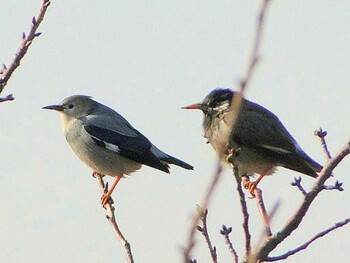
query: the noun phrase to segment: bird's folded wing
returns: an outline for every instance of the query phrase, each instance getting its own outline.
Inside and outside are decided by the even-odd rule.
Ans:
[[[168,165],[161,162],[161,161],[158,157],[154,155],[151,149],[152,145],[150,141],[138,131],[134,130],[137,136],[129,136],[116,132],[117,131],[107,129],[92,125],[86,124],[83,127],[87,133],[91,136],[92,140],[99,146],[103,147],[116,153],[124,157],[145,165],[161,170],[167,173],[169,173]]]
[[[122,155],[124,154],[128,155],[128,153],[140,154],[149,151],[152,145],[150,141],[144,136],[140,133],[136,136],[127,136],[118,132],[93,125],[85,124],[83,127],[88,134],[92,137],[95,142],[101,146],[103,146],[108,149],[116,152]]]
[[[238,143],[244,145],[259,149],[266,149],[281,154],[286,154],[294,152],[299,146],[277,117],[269,111],[256,104],[252,105],[248,104],[244,104],[241,112],[240,112],[231,138]]]

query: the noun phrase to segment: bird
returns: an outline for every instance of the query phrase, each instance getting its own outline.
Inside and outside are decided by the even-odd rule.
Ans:
[[[104,208],[107,203],[113,191],[121,178],[138,170],[144,165],[154,168],[166,173],[170,173],[169,168],[169,164],[173,164],[188,170],[193,170],[193,166],[162,151],[154,145],[140,132],[136,129],[122,116],[117,112],[109,107],[96,101],[89,96],[83,95],[73,95],[64,99],[60,104],[47,106],[43,107],[43,109],[59,111],[60,117],[65,137],[75,154],[86,164],[93,169],[94,173],[115,177],[114,182],[108,191],[101,198],[101,203]]]
[[[323,167],[306,154],[275,114],[258,104],[243,98],[238,111],[231,108],[232,99],[236,92],[228,88],[216,88],[209,93],[201,103],[195,103],[181,108],[186,109],[197,109],[202,111],[204,115],[203,124],[204,136],[214,149],[222,158],[224,162],[229,161],[238,169],[239,176],[248,178],[256,174],[260,174],[254,182],[249,180],[244,183],[244,187],[254,196],[254,192],[258,184],[264,176],[273,174],[278,166],[282,167],[316,178]],[[235,118],[234,127],[232,130],[232,123],[232,118]],[[222,155],[223,149],[226,149]]]

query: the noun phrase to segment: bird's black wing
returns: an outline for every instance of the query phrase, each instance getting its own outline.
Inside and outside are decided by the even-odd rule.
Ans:
[[[279,153],[294,153],[298,147],[299,148],[298,144],[275,115],[266,109],[259,105],[249,101],[244,101],[236,123],[236,127],[233,132],[232,139],[240,144],[257,148],[267,149]]]
[[[160,161],[150,150],[152,146],[151,142],[143,135],[141,133],[134,129],[134,136],[128,136],[124,134],[119,133],[113,130],[102,128],[94,125],[88,124],[84,124],[83,126],[86,132],[90,135],[92,139],[97,145],[117,153],[122,156],[132,160],[166,172],[169,172],[168,166]]]

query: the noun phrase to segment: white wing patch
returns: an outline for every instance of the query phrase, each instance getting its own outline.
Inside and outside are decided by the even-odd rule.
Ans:
[[[99,142],[100,146],[103,146],[107,149],[112,151],[116,153],[120,153],[120,149],[117,145],[110,143],[108,143],[94,136],[89,135],[92,137],[90,138],[92,138]]]
[[[120,148],[116,145],[110,143],[104,142],[106,148],[114,152],[119,153],[120,153]]]
[[[258,145],[261,147],[277,152],[283,154],[291,153],[291,151],[281,148],[268,145]]]

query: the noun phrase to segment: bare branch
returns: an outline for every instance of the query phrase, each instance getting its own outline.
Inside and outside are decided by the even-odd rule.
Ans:
[[[270,218],[267,213],[264,202],[261,189],[257,188],[254,191],[255,197],[256,195],[257,206],[261,216],[263,222],[266,235],[266,237],[268,237],[272,236],[272,233],[270,225]]]
[[[200,214],[203,227],[197,226],[197,230],[202,233],[203,237],[204,236],[209,249],[212,260],[213,263],[217,263],[217,258],[216,247],[212,245],[209,235],[207,225],[207,221],[208,209],[203,210],[200,206],[197,206],[197,212]]]
[[[327,136],[327,131],[323,131],[322,128],[319,128],[319,130],[316,130],[314,133],[314,135],[318,137],[320,139],[321,145],[325,154],[327,159],[329,160],[332,159],[331,155],[328,149],[327,144],[325,140],[326,134]]]
[[[305,249],[312,243],[316,240],[326,235],[332,231],[339,228],[344,226],[350,222],[350,218],[348,218],[344,220],[335,224],[335,225],[319,233],[305,243],[294,249],[289,251],[282,255],[273,257],[268,257],[264,260],[270,262],[271,262],[285,259],[292,255],[293,255]]]
[[[22,36],[22,42],[19,49],[15,55],[14,59],[9,67],[6,67],[4,64],[2,71],[0,75],[0,94],[1,94],[12,74],[20,64],[20,63],[22,59],[25,55],[34,38],[38,37],[41,33],[36,32],[40,24],[43,20],[48,7],[51,3],[50,0],[43,0],[41,4],[41,7],[39,13],[37,17],[33,17],[31,22],[31,26],[28,34],[23,33]]]
[[[106,203],[105,208],[107,211],[106,217],[116,234],[124,249],[124,250],[127,260],[128,263],[134,263],[133,256],[132,257],[131,247],[130,243],[126,240],[121,231],[116,221],[115,213],[115,209],[113,205],[112,206],[112,201]],[[98,180],[101,190],[102,188],[103,193],[106,193],[108,187],[106,183],[106,186],[102,178],[104,176],[100,174],[95,172],[94,171],[93,176]]]
[[[331,186],[324,185],[323,188],[325,190],[335,190],[344,191],[344,188],[342,187],[343,183],[338,181],[339,180],[337,180],[334,185],[329,185]]]
[[[196,231],[197,226],[200,220],[201,220],[201,216],[198,212],[193,218],[190,230],[190,232],[188,240],[187,245],[184,250],[184,262],[191,262],[190,254],[194,246],[194,238]],[[222,165],[221,165],[219,160],[218,160],[216,172],[207,190],[204,198],[201,205],[202,209],[207,209],[209,202],[218,182],[221,176],[222,172]]]
[[[235,166],[234,169],[234,174],[237,184],[237,191],[239,195],[240,199],[241,206],[243,218],[243,229],[245,238],[245,242],[246,256],[247,257],[250,255],[251,251],[251,236],[249,228],[249,215],[247,206],[244,192],[242,188],[242,179],[239,175],[238,170]]]
[[[296,186],[305,197],[307,194],[307,193],[301,184],[302,178],[299,176],[298,178],[294,177],[294,182],[291,183],[292,186]]]
[[[13,96],[13,94],[10,94],[5,97],[0,97],[0,104],[2,102],[11,101],[15,99]]]
[[[311,190],[304,198],[302,203],[295,213],[282,230],[275,234],[262,245],[257,254],[257,258],[263,261],[267,258],[270,252],[287,237],[298,227],[302,220],[312,203],[315,198],[324,188],[324,184],[327,179],[331,176],[334,169],[350,152],[350,140],[337,155],[325,165],[320,174],[320,175]]]
[[[238,259],[239,260],[237,251],[235,250],[229,236],[232,231],[232,227],[226,227],[224,224],[221,231],[219,232],[224,236],[225,240],[225,242],[228,246],[229,250],[233,257],[234,263],[238,263]]]
[[[253,72],[257,63],[259,59],[259,54],[263,32],[266,13],[267,12],[268,4],[271,2],[268,0],[263,0],[263,2],[258,16],[256,29],[255,38],[249,64],[248,67],[245,78],[241,81],[241,92],[243,93],[245,89],[252,77]]]
[[[227,118],[226,123],[229,127],[232,127],[231,130],[235,129],[235,122],[237,115],[240,111],[241,105],[243,98],[243,94],[249,82],[252,77],[255,66],[258,60],[258,55],[260,48],[264,22],[269,0],[263,0],[263,4],[259,13],[255,39],[252,52],[251,57],[245,77],[241,82],[240,91],[235,93],[235,96],[233,96],[231,106],[231,111],[237,114],[230,114],[231,118]],[[251,249],[250,240],[250,236],[248,222],[249,215],[248,214],[244,194],[240,185],[241,179],[236,176],[238,184],[237,190],[238,189],[241,201],[241,204],[245,203],[245,206],[242,205],[243,215],[244,219],[243,226],[245,234],[246,242],[246,251],[247,255],[249,254]],[[188,243],[184,251],[184,256],[185,262],[190,262],[190,253],[193,248],[194,244],[194,238],[196,226],[197,226],[200,219],[197,215],[193,220],[189,236]],[[207,209],[210,199],[220,177],[222,168],[219,162],[217,166],[217,171],[206,193],[204,200],[202,204],[203,209]],[[225,151],[225,145],[223,145],[221,151],[219,151],[219,160],[221,160]],[[223,141],[229,141],[228,138],[222,138]]]

